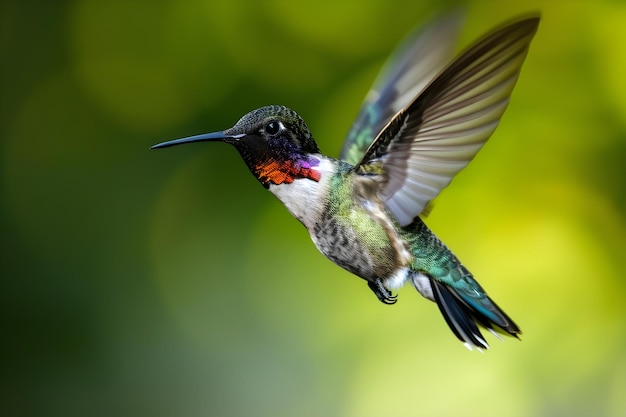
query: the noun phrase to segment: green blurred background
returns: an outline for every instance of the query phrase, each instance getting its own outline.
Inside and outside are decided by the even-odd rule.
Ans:
[[[303,227],[253,179],[234,150],[227,146],[192,145],[156,152],[147,148],[161,141],[230,127],[243,113],[265,104],[286,104],[304,116],[325,153],[336,156],[363,97],[389,52],[410,29],[441,9],[441,2],[392,2],[385,0],[340,2],[248,1],[4,1],[0,3],[1,144],[0,414],[4,416],[472,416],[622,416],[626,414],[626,319],[624,261],[626,254],[626,4],[621,1],[469,1],[461,47],[514,15],[540,9],[543,19],[507,113],[490,143],[439,198],[428,223],[524,330],[523,341],[488,339],[494,348],[484,354],[466,351],[450,332],[435,306],[407,287],[394,307],[381,305],[363,282],[332,264],[316,251]]]

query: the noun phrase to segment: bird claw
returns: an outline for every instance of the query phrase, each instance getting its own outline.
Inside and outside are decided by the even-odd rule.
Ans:
[[[378,278],[374,281],[368,281],[368,286],[374,293],[381,302],[387,305],[394,305],[397,301],[397,295],[392,295],[391,291],[384,287],[381,279]]]

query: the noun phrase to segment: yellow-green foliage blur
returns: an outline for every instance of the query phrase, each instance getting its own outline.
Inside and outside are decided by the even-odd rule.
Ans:
[[[524,332],[521,342],[508,338],[503,343],[488,335],[492,349],[484,353],[468,352],[449,331],[436,306],[407,286],[393,308],[379,303],[364,282],[335,266],[316,251],[304,228],[249,173],[234,149],[225,145],[196,144],[156,152],[147,149],[156,142],[228,128],[244,113],[266,104],[285,104],[302,114],[324,152],[335,157],[361,102],[383,61],[407,32],[441,10],[441,2],[380,0],[340,2],[254,1],[10,1],[0,2],[0,158],[1,175],[0,352],[0,414],[4,416],[298,416],[430,416],[435,417],[624,416],[626,410],[626,3],[619,1],[468,1],[461,48],[502,22],[529,11],[540,11],[543,18],[502,123],[480,154],[441,195],[427,221]]]

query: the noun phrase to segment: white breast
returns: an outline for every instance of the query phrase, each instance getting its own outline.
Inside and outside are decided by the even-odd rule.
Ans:
[[[279,185],[274,184],[270,184],[269,191],[273,193],[286,207],[292,215],[296,218],[308,229],[311,230],[319,218],[326,205],[328,193],[329,180],[335,169],[335,164],[333,160],[323,156],[314,155],[320,158],[319,166],[312,168],[320,172],[321,176],[320,181],[316,181],[309,179],[297,179],[291,184],[284,183]]]

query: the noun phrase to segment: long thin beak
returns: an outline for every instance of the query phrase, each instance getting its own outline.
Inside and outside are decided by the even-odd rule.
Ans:
[[[245,134],[229,135],[224,132],[215,132],[211,133],[192,136],[160,143],[153,146],[150,149],[164,148],[181,144],[189,143],[193,142],[210,141],[219,141],[224,142],[235,141],[245,136]]]

